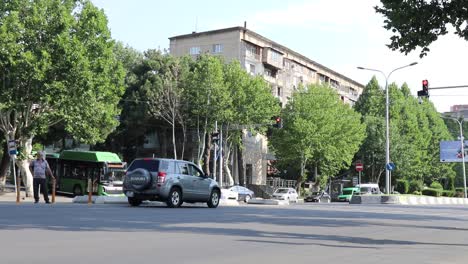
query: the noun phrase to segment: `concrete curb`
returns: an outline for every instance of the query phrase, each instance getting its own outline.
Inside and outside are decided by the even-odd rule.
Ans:
[[[404,196],[393,195],[389,196],[385,195],[364,195],[360,196],[354,195],[349,203],[352,204],[390,204],[413,205],[443,205],[468,204],[468,199],[460,198],[441,197],[419,196],[406,195]]]
[[[289,202],[285,201],[269,199],[255,198],[253,198],[248,201],[248,204],[256,204],[273,205],[289,205]]]
[[[97,204],[128,204],[128,201],[126,196],[92,196],[92,203]],[[220,206],[238,206],[240,205],[238,201],[234,200],[226,199],[221,199],[219,205]],[[77,196],[73,198],[72,202],[75,203],[88,203],[88,196],[84,195],[86,196]],[[150,204],[155,204],[155,203],[163,205],[164,204],[165,206],[165,203],[161,202],[150,202]]]

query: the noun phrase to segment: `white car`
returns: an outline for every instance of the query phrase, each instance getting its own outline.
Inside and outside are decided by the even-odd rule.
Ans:
[[[228,189],[223,189],[225,188],[221,189],[221,199],[227,199],[238,200],[239,196],[238,192],[235,191],[230,188]]]
[[[298,202],[298,195],[295,189],[291,188],[278,188],[273,194],[271,199],[284,200],[291,202]]]

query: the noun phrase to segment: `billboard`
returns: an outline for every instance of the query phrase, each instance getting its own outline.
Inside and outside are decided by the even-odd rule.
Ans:
[[[440,161],[443,162],[462,162],[462,160],[461,141],[441,141],[440,144]],[[464,142],[465,162],[467,162],[468,160],[468,141],[465,140]]]

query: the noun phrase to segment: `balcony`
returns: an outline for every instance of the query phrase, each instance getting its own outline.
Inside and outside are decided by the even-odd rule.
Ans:
[[[276,51],[270,48],[264,48],[263,53],[263,63],[273,67],[277,69],[283,69],[283,54]]]

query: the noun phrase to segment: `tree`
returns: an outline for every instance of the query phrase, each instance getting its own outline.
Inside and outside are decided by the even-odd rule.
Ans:
[[[364,141],[355,157],[362,161],[364,165],[363,178],[367,177],[369,181],[378,183],[382,174],[385,170],[385,121],[384,117],[385,105],[385,99],[383,91],[380,87],[377,80],[374,76],[366,86],[354,107],[356,111],[362,115],[362,120],[366,127],[366,136]]]
[[[187,110],[190,117],[189,122],[190,126],[195,128],[198,147],[196,161],[199,165],[203,164],[203,169],[206,173],[210,173],[211,134],[214,130],[215,121],[222,123],[229,116],[232,109],[232,99],[227,87],[224,83],[223,68],[223,63],[220,58],[205,54],[198,57],[196,61],[192,66],[184,92],[184,97],[189,99],[190,103]]]
[[[147,100],[149,113],[154,117],[160,118],[171,126],[172,134],[172,140],[174,159],[180,158],[183,159],[185,146],[187,127],[187,118],[186,107],[184,107],[184,101],[190,104],[190,98],[184,98],[184,85],[187,80],[187,76],[189,72],[189,61],[184,58],[181,59],[172,57],[168,54],[162,54],[158,51],[154,51],[150,50],[145,53],[147,60],[154,60],[155,65],[160,66],[153,70],[155,75],[152,82],[146,84],[151,85],[145,91],[145,96]],[[183,136],[183,141],[181,155],[177,155],[176,130],[179,125],[182,130]]]
[[[386,18],[384,22],[384,28],[393,32],[394,34],[391,38],[391,43],[387,46],[393,50],[398,50],[403,53],[407,54],[418,47],[422,48],[420,55],[421,58],[426,55],[429,50],[428,46],[439,38],[437,37],[448,34],[447,25],[451,25],[455,30],[455,34],[468,41],[468,25],[466,22],[468,19],[468,14],[466,11],[466,0],[433,0],[429,1],[411,0],[381,0],[382,6],[376,6],[375,10],[379,13],[383,14]]]
[[[392,83],[389,87],[390,107],[390,153],[391,161],[397,165],[396,170],[392,172],[392,183],[399,179],[404,179],[421,183],[424,181],[429,183],[436,179],[453,176],[453,171],[450,165],[439,163],[439,142],[450,137],[448,131],[432,103],[419,104],[416,98],[412,97],[409,87],[404,83],[401,88]],[[385,171],[385,128],[383,112],[385,104],[383,93],[374,77],[366,87],[355,106],[357,110],[363,115],[363,119],[367,126],[367,136],[356,157],[363,160],[366,165],[364,171],[369,180],[378,182],[381,174]]]
[[[300,174],[297,178],[298,191],[306,175],[305,170],[308,165],[316,166],[321,173],[321,184],[324,185],[328,177],[336,174],[340,169],[349,168],[353,158],[365,136],[365,127],[362,123],[360,114],[356,112],[348,105],[341,102],[336,92],[329,87],[312,85],[302,89],[294,94],[281,115],[284,121],[283,128],[275,131],[272,137],[271,144],[277,159],[288,163],[292,166],[299,164]]]
[[[229,165],[230,156],[233,149],[237,148],[239,169],[239,184],[243,185],[244,181],[243,173],[245,169],[243,167],[244,162],[242,154],[243,150],[243,136],[245,129],[255,132],[264,133],[271,122],[271,117],[279,114],[280,110],[279,101],[272,95],[270,85],[260,76],[253,77],[243,69],[238,61],[234,61],[224,66],[224,82],[229,92],[232,99],[232,109],[222,125],[223,129],[223,142],[224,158],[226,162],[224,162],[224,168],[229,180],[229,185],[233,185],[234,181],[231,175]]]
[[[0,63],[4,78],[0,78],[2,88],[0,92],[0,130],[7,140],[17,139],[22,150],[18,163],[27,179],[27,188],[30,194],[32,178],[28,168],[28,158],[31,148],[33,136],[46,133],[49,127],[55,124],[62,123],[66,131],[76,139],[85,143],[96,143],[104,140],[117,124],[115,117],[119,112],[117,104],[123,91],[123,70],[113,54],[114,43],[110,36],[105,15],[88,0],[51,0],[21,1],[5,1],[0,7]]]

